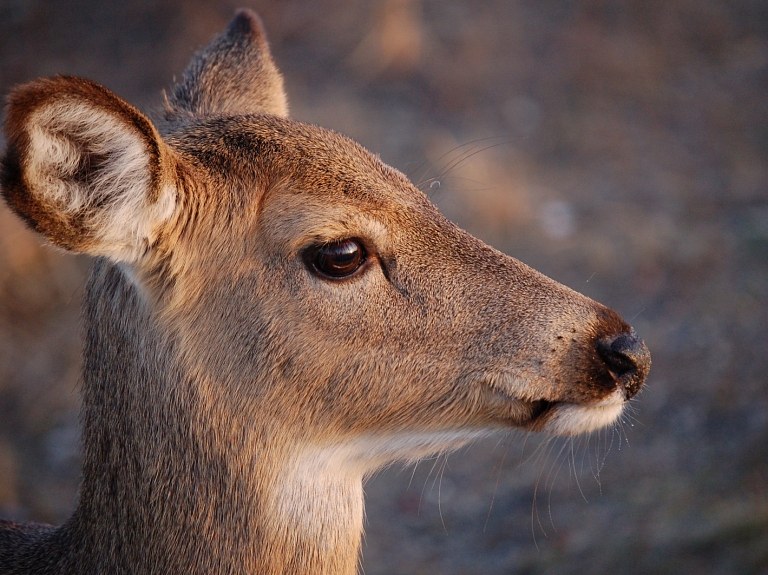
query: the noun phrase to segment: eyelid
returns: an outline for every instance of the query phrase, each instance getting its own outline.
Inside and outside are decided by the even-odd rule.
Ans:
[[[386,249],[389,244],[388,228],[377,219],[346,214],[339,214],[336,220],[325,223],[306,226],[302,232],[294,237],[288,247],[290,253],[298,253],[312,246],[335,243],[350,239],[358,241],[371,253]]]

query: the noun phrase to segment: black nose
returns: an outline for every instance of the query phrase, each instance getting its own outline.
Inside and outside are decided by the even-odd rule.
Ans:
[[[644,344],[633,331],[621,334],[611,339],[604,339],[598,342],[597,351],[611,373],[618,382],[624,388],[627,399],[635,396],[642,386],[648,374],[651,363],[650,353]]]

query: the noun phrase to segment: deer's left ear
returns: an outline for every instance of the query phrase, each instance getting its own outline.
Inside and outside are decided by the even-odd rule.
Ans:
[[[287,117],[288,109],[282,78],[272,58],[263,25],[256,13],[247,9],[240,9],[224,31],[193,58],[184,73],[182,80],[175,88],[166,105],[166,121],[171,123],[188,118],[203,117],[216,114],[226,114],[230,115],[264,113]]]
[[[2,163],[1,182],[3,195],[10,206],[32,227],[58,246],[72,251],[108,257],[114,261],[138,263],[151,247],[176,209],[178,189],[176,175],[177,162],[148,118],[105,88],[87,80],[70,77],[57,77],[35,81],[19,88],[10,95],[5,126],[8,144]]]

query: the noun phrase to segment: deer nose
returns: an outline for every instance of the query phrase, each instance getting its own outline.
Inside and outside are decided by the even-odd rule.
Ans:
[[[623,387],[627,400],[636,395],[642,386],[648,374],[651,363],[650,354],[643,341],[639,339],[633,330],[615,337],[601,340],[596,344],[598,353],[619,385]]]

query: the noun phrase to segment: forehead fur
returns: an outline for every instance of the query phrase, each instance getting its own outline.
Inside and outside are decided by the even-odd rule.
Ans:
[[[270,115],[248,115],[211,118],[189,125],[168,137],[169,144],[204,168],[217,185],[246,194],[257,194],[281,184],[288,184],[293,189],[367,203],[372,206],[391,204],[394,195],[395,201],[427,203],[426,199],[401,172],[387,165],[356,142],[334,131]],[[249,202],[248,198],[240,197],[231,199]]]

